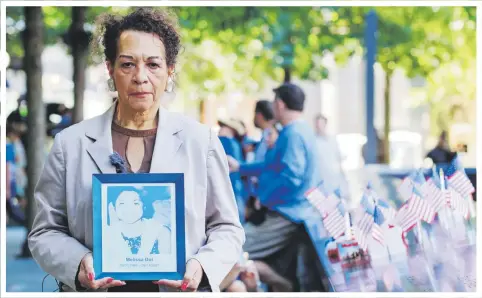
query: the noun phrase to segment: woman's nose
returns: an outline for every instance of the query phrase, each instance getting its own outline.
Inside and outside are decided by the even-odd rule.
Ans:
[[[139,66],[137,69],[137,71],[133,79],[135,84],[142,84],[147,83],[148,79],[147,74],[147,72],[144,66]]]

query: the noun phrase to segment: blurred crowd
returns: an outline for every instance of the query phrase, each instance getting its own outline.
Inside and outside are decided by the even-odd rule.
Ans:
[[[327,284],[323,282],[324,270],[317,261],[318,257],[309,237],[302,224],[304,208],[310,208],[302,203],[306,191],[321,181],[325,182],[325,187],[330,190],[341,189],[344,197],[348,199],[348,183],[342,168],[342,157],[335,137],[327,133],[328,119],[320,113],[309,123],[302,118],[305,102],[305,94],[297,85],[286,83],[274,90],[274,100],[260,100],[255,104],[253,125],[261,131],[261,140],[256,140],[247,132],[245,123],[235,117],[219,120],[219,136],[227,154],[231,181],[238,207],[240,219],[245,229],[246,234],[245,253],[225,281],[223,287],[227,292],[266,291],[280,292],[303,291],[328,291]]]
[[[7,222],[14,220],[9,224],[15,224],[26,225],[26,220],[24,211],[27,203],[26,196],[28,178],[27,173],[27,152],[29,143],[28,140],[28,111],[26,97],[23,95],[17,99],[17,108],[7,116],[6,125],[6,161],[7,187],[6,191],[7,197]],[[59,132],[72,124],[72,111],[63,104],[57,103],[50,103],[45,105],[46,125],[46,136],[51,139]],[[44,148],[47,155],[48,148]]]

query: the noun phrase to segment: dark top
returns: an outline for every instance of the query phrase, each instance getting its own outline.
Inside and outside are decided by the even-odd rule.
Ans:
[[[456,153],[442,147],[437,146],[428,153],[427,156],[428,158],[432,159],[433,163],[435,164],[439,164],[450,163],[454,157],[455,157]]]
[[[112,121],[112,132],[113,150],[119,154],[127,163],[130,172],[145,173],[149,173],[156,137],[157,128],[146,130],[133,130],[122,127]],[[130,161],[134,160],[142,160],[140,168],[132,170]],[[129,148],[136,149],[134,150],[127,150]]]

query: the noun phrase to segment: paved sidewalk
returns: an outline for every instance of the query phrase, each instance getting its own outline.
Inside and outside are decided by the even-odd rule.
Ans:
[[[17,259],[16,255],[21,251],[22,245],[26,235],[26,230],[22,227],[7,227],[6,240],[6,292],[42,292],[42,281],[47,274],[41,269],[33,259]],[[44,282],[44,292],[52,292],[57,289],[56,281],[49,275]]]

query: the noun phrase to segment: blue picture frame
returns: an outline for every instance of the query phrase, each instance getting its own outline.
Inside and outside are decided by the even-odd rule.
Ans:
[[[137,280],[154,281],[162,279],[175,280],[182,280],[185,272],[186,260],[185,233],[185,213],[184,174],[180,173],[138,173],[134,174],[93,174],[93,256],[95,275],[96,280],[106,277],[110,277],[121,281]],[[102,233],[105,214],[102,209],[106,205],[105,201],[109,198],[103,198],[103,193],[104,185],[118,185],[122,185],[122,187],[135,187],[135,185],[164,184],[166,183],[174,186],[175,200],[175,249],[177,261],[176,264],[176,270],[172,271],[151,272],[125,272],[125,270],[114,271],[104,270],[103,265],[102,253],[103,245]]]

